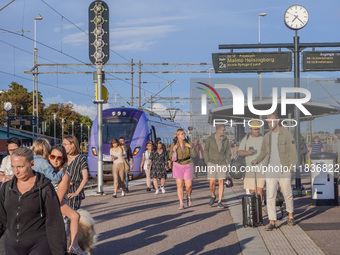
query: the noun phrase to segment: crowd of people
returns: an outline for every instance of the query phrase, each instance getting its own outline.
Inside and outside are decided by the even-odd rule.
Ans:
[[[88,168],[86,158],[80,154],[79,144],[75,136],[65,136],[62,145],[55,145],[51,147],[48,141],[42,138],[36,139],[30,148],[22,147],[19,139],[14,137],[7,140],[7,147],[9,155],[3,159],[0,170],[1,187],[0,192],[0,230],[1,244],[4,248],[6,254],[69,254],[87,254],[79,247],[77,234],[78,234],[79,215],[76,210],[80,208],[84,194],[83,190],[88,178]],[[70,244],[67,248],[65,222],[63,216],[70,220],[69,234],[70,238]]]
[[[79,216],[77,212],[84,197],[84,187],[88,180],[88,168],[86,159],[80,152],[78,140],[73,136],[69,135],[63,139],[62,144],[51,147],[47,140],[40,138],[36,139],[31,148],[21,147],[21,141],[14,137],[7,140],[8,156],[3,159],[0,170],[0,181],[2,185],[0,191],[0,234],[7,254],[27,254],[27,250],[35,254],[64,254],[71,252],[78,254],[84,254],[78,243],[78,230]],[[297,152],[294,140],[291,134],[287,129],[280,127],[277,113],[267,115],[269,130],[263,137],[260,133],[260,122],[252,121],[249,126],[249,132],[241,141],[239,146],[235,140],[229,141],[225,133],[226,129],[225,125],[217,124],[215,132],[200,144],[196,138],[192,144],[187,138],[184,129],[178,129],[173,136],[173,142],[168,151],[161,138],[146,142],[139,171],[146,173],[146,189],[149,193],[154,188],[155,194],[166,193],[167,170],[172,169],[173,177],[176,181],[179,210],[192,206],[193,181],[198,168],[215,169],[206,173],[211,195],[207,205],[213,206],[217,199],[217,208],[226,208],[223,203],[224,183],[226,176],[226,172],[218,169],[223,169],[226,165],[230,165],[233,159],[240,156],[245,158],[245,164],[250,170],[252,166],[258,166],[257,171],[246,171],[244,178],[244,189],[249,193],[257,192],[262,199],[265,185],[269,223],[264,229],[268,231],[275,229],[276,216],[275,203],[276,195],[279,189],[283,194],[288,214],[288,226],[294,226],[294,209],[291,182],[291,167],[297,165]],[[116,198],[120,188],[122,198],[128,191],[128,174],[133,167],[133,156],[130,147],[125,144],[125,139],[121,137],[112,139],[110,146],[110,155],[113,162],[113,197]],[[303,140],[300,150],[301,159],[306,162],[305,156],[324,151],[322,144],[316,136],[308,152]],[[66,248],[66,233],[62,215],[70,220],[70,245]],[[290,171],[272,172],[264,174],[262,170],[265,166],[280,167],[289,167]],[[216,195],[216,181],[218,185],[218,190]],[[186,205],[184,196],[186,191]]]

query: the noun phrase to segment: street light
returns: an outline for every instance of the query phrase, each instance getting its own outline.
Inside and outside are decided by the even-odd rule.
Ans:
[[[83,123],[80,124],[81,130],[80,140],[81,148],[81,154],[83,154],[83,146],[82,142],[83,130]]]
[[[37,73],[34,73],[33,76],[33,116],[35,116],[35,95],[36,97],[36,108],[37,116],[36,120],[37,130],[37,137],[39,133],[39,119],[38,100],[38,84]],[[39,15],[39,16],[34,18],[34,52],[33,57],[34,55],[34,61],[33,65],[36,69],[37,61],[37,52],[38,50],[36,46],[36,21],[38,20],[42,20],[42,18],[40,14]],[[34,135],[34,125],[33,127],[33,137]]]
[[[9,131],[10,121],[10,117],[9,113],[13,106],[12,103],[8,102],[7,101],[4,105],[4,108],[7,112],[7,139],[9,139]]]
[[[262,101],[262,74],[260,71],[258,74],[258,85],[259,101]],[[259,40],[258,44],[261,44],[260,26],[260,24],[261,17],[264,17],[268,14],[264,13],[259,13],[258,16],[258,29],[259,27],[258,36],[258,40]],[[264,128],[262,127],[261,126],[260,131],[261,135],[264,135]],[[259,116],[259,119],[262,120],[262,116]],[[258,51],[261,52],[261,48],[259,48]]]

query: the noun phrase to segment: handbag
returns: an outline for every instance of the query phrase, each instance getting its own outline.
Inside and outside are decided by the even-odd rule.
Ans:
[[[244,178],[245,174],[245,168],[246,164],[245,157],[243,156],[236,156],[231,162],[231,170],[230,174],[232,178],[236,179],[240,179]],[[241,170],[242,168],[243,170],[243,171]]]
[[[130,166],[128,160],[129,159],[124,159],[124,169],[125,173],[129,173],[130,171]]]
[[[237,179],[243,179],[245,176],[245,169],[246,163],[245,156],[238,156],[238,155],[234,157],[231,162],[231,170],[230,174],[232,178]],[[247,134],[246,137],[245,146],[244,150],[246,150],[246,144],[250,134]]]
[[[175,162],[177,161],[177,150],[176,150],[174,151],[173,152],[172,157],[172,161]]]

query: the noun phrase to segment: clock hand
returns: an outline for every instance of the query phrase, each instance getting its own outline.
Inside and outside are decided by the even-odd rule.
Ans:
[[[291,21],[293,22],[299,17],[294,15],[296,17]]]
[[[305,24],[303,21],[298,18],[297,19],[303,24]]]

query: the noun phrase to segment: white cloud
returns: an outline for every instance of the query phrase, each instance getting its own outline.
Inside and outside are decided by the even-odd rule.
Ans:
[[[110,47],[114,50],[146,50],[150,49],[152,45],[156,44],[160,39],[166,37],[171,33],[179,29],[172,25],[161,25],[159,26],[150,26],[138,27],[122,28],[118,28],[110,30],[112,45],[114,46]]]
[[[68,44],[70,44],[74,46],[83,46],[84,44],[88,44],[88,35],[83,32],[81,32],[77,33],[68,35],[63,38],[63,43]]]
[[[45,105],[48,106],[51,104],[56,104],[65,102],[64,101],[64,100],[61,95],[58,95],[54,97],[45,98],[44,101]]]

